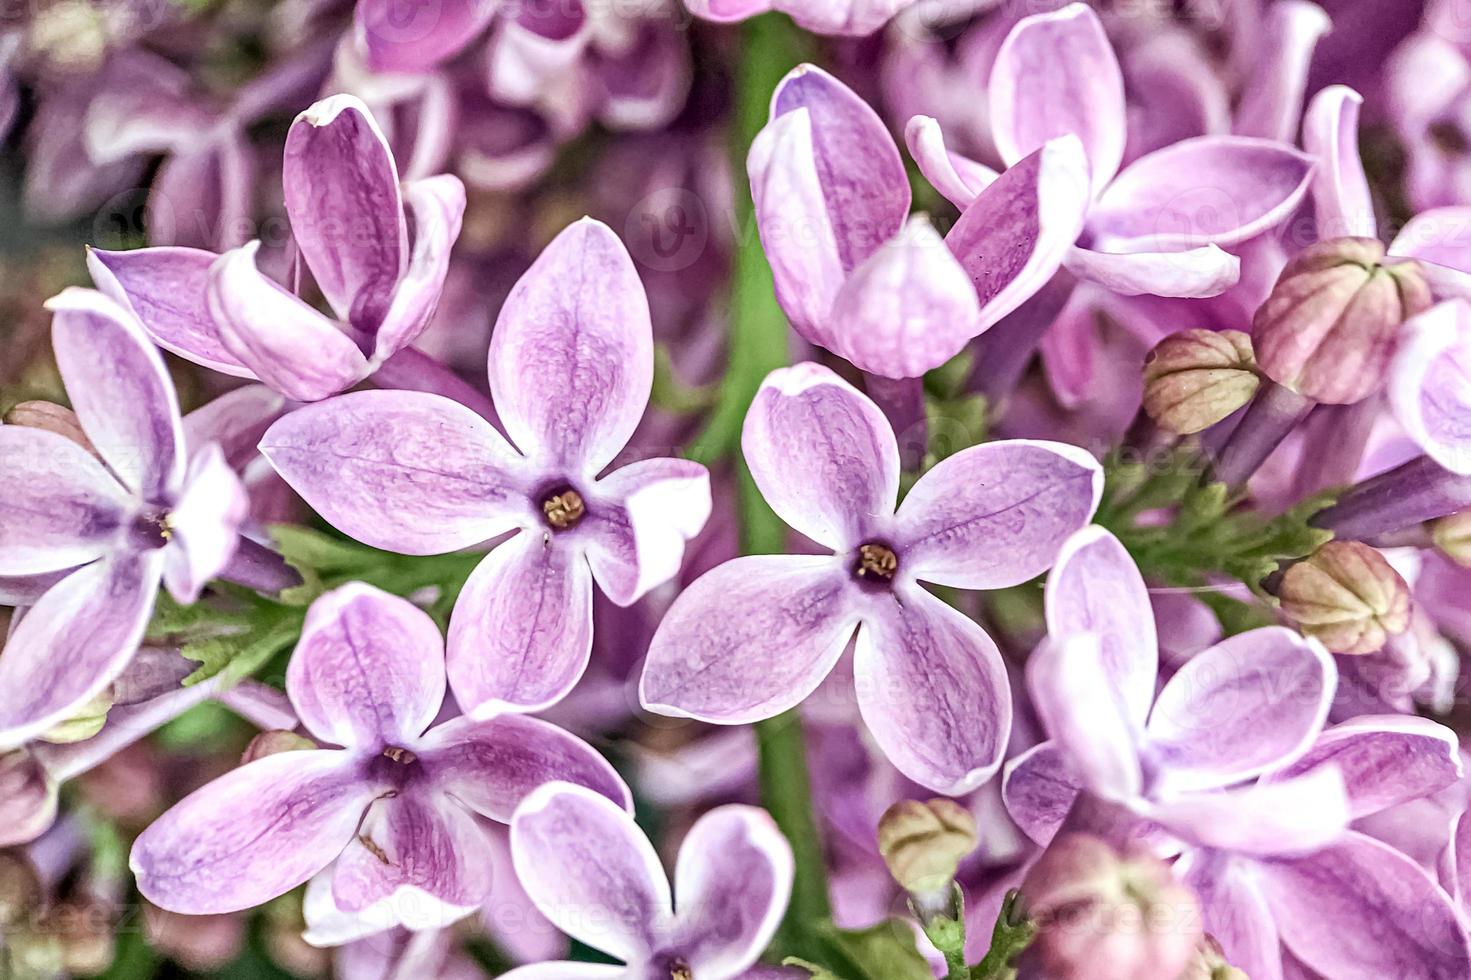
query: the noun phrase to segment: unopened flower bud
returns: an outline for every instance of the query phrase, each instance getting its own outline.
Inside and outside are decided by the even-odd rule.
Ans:
[[[110,691],[105,691],[79,707],[74,715],[55,725],[38,736],[41,740],[58,744],[68,744],[87,740],[96,735],[103,727],[113,703]]]
[[[285,752],[317,749],[318,745],[310,739],[290,731],[280,730],[269,730],[257,734],[246,748],[242,756],[241,763],[246,764],[268,756]]]
[[[74,412],[65,406],[46,401],[34,400],[18,403],[3,416],[5,424],[46,430],[64,436],[96,456],[95,450]]]
[[[1471,567],[1471,509],[1437,520],[1431,525],[1432,539],[1436,548],[1453,562],[1464,567]]]
[[[1143,406],[1146,412],[1161,428],[1179,435],[1187,435],[1201,431],[1222,420],[1249,402],[1260,385],[1250,337],[1242,331],[1192,329],[1175,333],[1161,341],[1150,353],[1145,361]]]
[[[1357,541],[1332,541],[1320,548],[1311,557],[1288,568],[1281,581],[1279,593],[1283,613],[1297,623],[1303,634],[1317,638],[1332,652],[1349,655],[1370,653],[1382,649],[1389,636],[1403,633],[1410,622],[1410,592],[1407,584],[1376,549]]]
[[[1064,834],[1055,839],[1025,877],[1020,895],[1038,929],[1034,945],[1043,973],[1053,980],[1130,980],[1178,977],[1196,954],[1201,937],[1198,901],[1191,891],[1175,879],[1169,867],[1151,855],[1122,856],[1102,839],[1086,834]]]
[[[960,862],[976,848],[978,840],[975,818],[968,810],[951,800],[942,798],[923,802],[911,800],[898,802],[888,809],[880,820],[877,833],[880,852],[893,878],[910,893],[930,895],[948,890]]]
[[[64,970],[69,974],[87,976],[100,973],[111,965],[115,955],[114,924],[111,908],[99,899],[79,899],[63,903],[52,909],[42,926],[45,930],[58,938]]]
[[[1195,957],[1178,980],[1248,980],[1247,974],[1226,962],[1222,948],[1215,938],[1207,935],[1202,942]]]
[[[51,826],[56,816],[57,800],[55,788],[40,763],[32,753],[24,749],[0,754],[0,847],[26,843],[33,840]]]
[[[0,931],[8,930],[27,920],[40,908],[42,896],[41,884],[34,868],[20,851],[0,852]]]
[[[1371,394],[1383,384],[1401,323],[1429,308],[1432,298],[1421,267],[1412,260],[1384,265],[1385,247],[1374,239],[1339,238],[1313,244],[1289,262],[1253,322],[1253,338],[1258,362],[1267,375],[1279,384],[1321,403],[1352,404]]]

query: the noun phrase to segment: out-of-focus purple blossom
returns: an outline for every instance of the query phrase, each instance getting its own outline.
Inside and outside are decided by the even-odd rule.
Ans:
[[[711,510],[709,478],[704,466],[681,459],[645,459],[598,477],[620,455],[645,411],[652,381],[653,347],[647,302],[628,254],[607,226],[585,218],[558,236],[514,288],[501,311],[489,354],[490,390],[514,447],[484,419],[450,399],[417,392],[359,392],[299,410],[272,426],[260,446],[280,474],[333,526],[370,545],[407,554],[436,554],[466,548],[519,529],[520,533],[494,548],[470,578],[457,601],[449,632],[449,679],[461,708],[478,718],[504,710],[539,711],[561,700],[583,674],[592,647],[592,581],[617,603],[628,605],[678,572],[685,543],[702,528]]]
[[[480,723],[463,717],[430,728],[445,694],[443,641],[431,618],[407,602],[356,582],[315,601],[287,672],[287,691],[307,731],[332,748],[278,753],[251,762],[195,792],[154,823],[135,843],[130,862],[144,896],[164,909],[195,915],[246,909],[282,894],[332,864],[329,899],[338,911],[370,921],[400,922],[413,928],[440,927],[475,910],[490,891],[490,847],[474,815],[507,821],[518,802],[538,784],[568,778],[613,798],[613,808],[629,805],[628,789],[605,761],[584,743],[545,722],[513,716]]]
[[[20,617],[0,657],[0,744],[17,745],[59,722],[105,690],[132,658],[142,637],[161,580],[178,602],[194,602],[207,581],[223,570],[235,552],[247,505],[244,489],[216,443],[188,447],[174,389],[163,362],[131,312],[93,290],[69,289],[48,302],[53,314],[53,347],[73,408],[96,455],[56,432],[16,425],[0,426],[5,488],[0,499],[0,574],[41,584],[46,589]]]
[[[583,787],[554,782],[537,790],[518,807],[511,823],[511,849],[518,877],[541,912],[567,934],[626,963],[626,967],[548,961],[506,973],[506,980],[613,980],[638,977],[694,977],[729,980],[747,977],[774,933],[788,902],[793,876],[791,847],[766,812],[734,804],[711,810],[693,825],[681,846],[675,867],[673,889],[652,846],[630,815]]]
[[[1101,470],[1086,452],[1064,444],[1022,441],[986,443],[952,455],[921,478],[897,510],[898,447],[892,430],[876,406],[826,368],[810,363],[773,372],[763,384],[746,418],[742,444],[746,461],[765,499],[790,526],[833,552],[823,556],[754,556],[728,561],[681,592],[652,641],[640,687],[641,701],[651,711],[721,724],[741,724],[773,716],[804,701],[830,672],[858,629],[854,669],[858,705],[875,740],[899,769],[920,784],[947,794],[966,792],[988,779],[999,766],[1011,724],[1011,700],[1005,669],[995,644],[976,623],[924,590],[920,581],[964,589],[997,589],[1024,582],[1049,567],[1063,540],[1090,518],[1099,501]]]

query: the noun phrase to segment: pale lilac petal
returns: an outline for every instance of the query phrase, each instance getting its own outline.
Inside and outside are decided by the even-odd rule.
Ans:
[[[1084,631],[1050,635],[1028,659],[1027,678],[1032,704],[1053,742],[1067,757],[1087,789],[1106,799],[1124,801],[1138,797],[1144,787],[1139,752],[1139,723],[1119,696],[1118,679],[1105,662],[1101,636]]]
[[[560,701],[580,679],[588,663],[592,645],[592,577],[588,566],[575,549],[555,540],[553,531],[526,530],[495,548],[473,571],[456,601],[448,632],[448,681],[463,712],[479,719],[506,711],[538,712]]]
[[[1411,439],[1436,462],[1455,473],[1471,474],[1471,306],[1461,299],[1441,303],[1406,323],[1400,333],[1399,348],[1391,364],[1387,393],[1395,417]]]
[[[355,7],[355,35],[370,67],[379,72],[415,72],[428,70],[456,54],[477,37],[491,21],[500,7],[482,0],[443,0],[430,4],[412,0],[360,0]]]
[[[1229,785],[1293,762],[1315,741],[1326,719],[1336,686],[1337,672],[1333,661],[1320,644],[1284,627],[1267,627],[1233,636],[1191,659],[1161,691],[1146,727],[1151,751],[1165,771],[1163,778],[1175,790],[1205,789]]]
[[[212,914],[238,911],[265,903],[299,885],[333,861],[352,838],[365,808],[375,793],[373,786],[360,780],[346,753],[335,751],[295,751],[268,756],[233,771],[199,789],[165,813],[137,838],[129,861],[141,892],[153,903],[168,910],[188,914]]]
[[[1205,932],[1220,942],[1226,960],[1252,980],[1283,980],[1282,951],[1274,916],[1263,895],[1255,862],[1221,853],[1197,850],[1186,857],[1181,868],[1181,878],[1196,894],[1200,901]]]
[[[876,405],[829,369],[812,361],[773,371],[764,381],[746,415],[742,438],[743,453],[754,480],[766,501],[790,527],[836,551],[858,547],[868,536],[882,533],[894,512],[899,482],[899,450],[890,424]]]
[[[786,13],[804,29],[818,34],[863,37],[874,33],[909,4],[911,0],[777,0],[771,5],[776,9]],[[729,4],[741,0],[724,0]]]
[[[1092,524],[1071,536],[1060,550],[1045,587],[1045,609],[1048,635],[1061,639],[1084,632],[1097,636],[1101,647],[1101,663],[1107,685],[1133,725],[1142,726],[1154,701],[1159,656],[1155,619],[1147,587],[1132,557],[1113,534]]]
[[[339,95],[317,102],[297,116],[287,136],[283,156],[283,188],[294,239],[322,293],[339,318],[370,334],[380,326],[409,260],[408,235],[396,164],[387,142],[367,106],[353,95]]]
[[[177,488],[185,470],[186,456],[177,397],[163,361],[131,312],[97,291],[69,288],[45,303],[53,313],[52,340],[55,357],[72,406],[93,447],[122,482],[147,500],[156,500]]]
[[[1309,750],[1293,764],[1272,775],[1272,779],[1293,778],[1329,765],[1336,767],[1344,777],[1353,819],[1358,819],[1407,802],[1427,797],[1456,782],[1462,776],[1462,763],[1455,733],[1441,724],[1409,715],[1359,717],[1324,732]]]
[[[1350,819],[1348,799],[1341,774],[1333,768],[1323,768],[1299,778],[1179,797],[1168,801],[1135,804],[1138,812],[1171,832],[1201,846],[1253,856],[1268,856],[1308,854],[1341,838]]]
[[[374,801],[357,832],[356,840],[344,851],[334,871],[332,897],[340,910],[355,914],[386,900],[390,908],[401,907],[405,924],[416,928],[443,927],[472,912],[489,896],[492,880],[492,846],[470,813],[453,801],[410,792]]]
[[[596,483],[584,525],[590,536],[586,545],[587,560],[602,592],[617,605],[630,605],[652,589],[677,575],[683,563],[686,545],[703,529],[710,515],[712,504],[709,472],[700,464],[683,459],[659,458],[634,462],[613,472]]]
[[[169,512],[168,519],[171,536],[165,550],[164,582],[174,599],[185,604],[195,601],[206,584],[227,566],[235,553],[239,539],[239,528],[249,515],[250,503],[245,487],[216,444],[207,444],[191,457],[181,493]]]
[[[1240,135],[1275,140],[1290,144],[1296,141],[1311,60],[1319,39],[1332,28],[1331,20],[1321,7],[1306,0],[1278,0],[1266,8],[1261,29],[1263,49],[1258,55],[1235,119],[1234,132]]]
[[[733,976],[756,961],[769,943],[787,907],[794,874],[792,848],[770,816],[761,809],[730,804],[707,813],[694,824],[681,845],[675,869],[674,888],[677,912],[676,933],[683,938],[680,945],[696,975]]]
[[[427,327],[437,307],[449,267],[451,250],[460,232],[466,202],[465,187],[456,176],[446,174],[404,184],[403,196],[414,223],[413,246],[404,275],[399,281],[375,337],[373,357],[380,362],[414,341]]]
[[[191,248],[166,246],[125,251],[110,251],[88,248],[87,265],[97,288],[118,302],[131,308],[149,335],[159,346],[205,367],[237,377],[255,376],[225,345],[206,304],[210,267],[219,256],[212,252]]]
[[[1009,169],[978,195],[946,237],[946,242],[974,281],[982,306],[981,327],[990,326],[1019,307],[1052,279],[1081,233],[1088,208],[1089,192],[1086,161],[1081,144],[1075,136],[1059,137]]]
[[[1022,831],[1034,842],[1045,847],[1062,826],[1078,795],[1083,790],[1083,780],[1061,747],[1052,742],[1044,742],[1007,762],[1002,788],[1005,805],[1008,813]]]
[[[191,454],[212,443],[219,445],[230,465],[241,471],[259,456],[258,444],[271,425],[285,414],[289,402],[285,397],[262,384],[247,384],[222,395],[187,414],[183,420],[186,445],[190,448]]]
[[[509,822],[516,807],[537,787],[555,780],[584,786],[614,801],[619,806],[631,811],[633,799],[626,784],[608,762],[587,743],[546,721],[519,715],[506,715],[480,722],[462,716],[431,729],[419,743],[418,756],[437,788],[483,816],[501,822]]]
[[[518,877],[538,909],[560,929],[584,944],[627,961],[638,962],[654,950],[673,916],[671,889],[655,850],[627,812],[605,798],[581,787],[556,782],[534,791],[516,811],[511,824],[511,850]]]
[[[742,21],[762,12],[772,9],[772,4],[766,0],[688,0],[686,6],[692,14],[702,19],[723,23]]]
[[[1301,961],[1321,974],[1346,980],[1447,980],[1471,975],[1471,951],[1463,925],[1449,898],[1420,866],[1387,845],[1361,834],[1351,833],[1329,847],[1298,859],[1274,861],[1261,865],[1260,882],[1284,942]]]
[[[847,86],[820,68],[804,63],[785,76],[772,96],[771,119],[806,109],[810,122],[813,160],[842,269],[850,273],[882,244],[898,232],[907,218],[910,202],[910,188],[899,152],[879,116]]]
[[[771,267],[776,297],[796,332],[811,342],[825,347],[830,341],[829,313],[847,273],[839,255],[836,234],[817,169],[812,117],[808,110],[801,108],[772,119],[754,138],[747,159],[756,223],[764,252]]]
[[[66,436],[45,430],[14,425],[0,425],[0,576],[29,576],[77,567],[110,551],[126,517],[129,498],[115,478],[88,452]]]
[[[721,724],[742,724],[773,716],[803,701],[831,671],[848,643],[858,619],[849,573],[833,558],[749,555],[726,562],[695,581],[679,595],[652,638],[640,684],[640,699],[647,710]]]
[[[1102,489],[1103,472],[1093,457],[1080,448],[1060,443],[1026,440],[1008,440],[977,445],[947,458],[919,479],[899,509],[896,538],[901,572],[938,584],[970,589],[996,589],[1020,584],[1048,570],[1068,537],[1088,523],[1097,508]]]
[[[136,651],[153,608],[162,562],[159,552],[113,554],[74,572],[45,593],[13,629],[0,657],[0,747],[17,744],[65,719],[104,690],[118,676]]]
[[[915,215],[899,235],[885,243],[856,268],[837,295],[831,314],[831,338],[828,347],[864,371],[890,378],[916,378],[950,360],[983,328],[977,295],[968,274],[946,247],[926,216]]]
[[[1074,3],[1059,11],[1025,18],[1012,30],[998,52],[990,77],[989,98],[992,129],[998,152],[1007,164],[1014,164],[1053,139],[1071,134],[1081,138],[1089,166],[1093,195],[1097,195],[1115,177],[1123,157],[1126,129],[1123,77],[1119,65],[1097,14],[1086,5]]]
[[[272,425],[259,446],[279,474],[328,522],[353,537],[371,545],[408,554],[433,554],[453,551],[489,539],[515,526],[526,506],[516,455],[488,422],[474,411],[443,397],[407,391],[363,391],[299,409]]]
[[[321,741],[343,746],[404,745],[417,739],[437,715],[444,697],[445,673],[442,636],[429,615],[403,599],[358,581],[334,590],[313,601],[286,673],[286,688],[303,725]]]
[[[517,283],[503,305],[492,336],[489,361],[491,392],[508,434],[522,452],[554,464],[574,466],[589,477],[602,469],[623,449],[643,415],[652,386],[653,346],[649,309],[642,283],[624,246],[607,225],[585,218],[564,229],[546,248]]]
[[[335,323],[261,273],[255,261],[261,243],[257,241],[223,254],[211,267],[206,295],[207,306],[226,349],[262,381],[294,400],[315,402],[352,386],[370,373],[366,356]]]
[[[854,673],[860,711],[874,739],[891,762],[908,778],[938,792],[958,796],[981,785],[999,769],[1011,730],[1012,704],[1007,672],[995,643],[976,623],[916,585],[904,592],[879,597],[877,609],[865,610],[855,649]]]
[[[1318,233],[1322,238],[1349,237],[1376,237],[1376,223],[1372,199],[1359,151],[1359,116],[1364,97],[1347,86],[1335,85],[1320,91],[1310,103],[1303,125],[1303,146],[1317,161],[1312,186],[1312,196]]]
[[[1446,272],[1471,272],[1471,207],[1443,207],[1422,212],[1411,219],[1394,239],[1387,251],[1392,257],[1420,259],[1432,281]]]
[[[1000,176],[996,171],[965,156],[948,150],[940,124],[934,117],[918,115],[911,118],[905,127],[905,140],[911,156],[922,173],[938,192],[963,212],[974,202],[976,196]]]
[[[1313,158],[1281,143],[1247,137],[1218,136],[1189,139],[1150,154],[1130,164],[1104,192],[1089,216],[1088,226],[1096,238],[1092,246],[1107,251],[1177,251],[1212,244],[1226,246],[1246,241],[1283,220],[1305,196],[1313,173]]]
[[[1236,284],[1240,276],[1240,258],[1212,245],[1182,251],[1114,253],[1075,248],[1069,250],[1063,264],[1073,274],[1124,296],[1151,295],[1164,297],[1197,298],[1216,296]]]
[[[498,980],[627,980],[626,968],[621,965],[612,965],[577,962],[553,961],[522,966],[502,975]]]
[[[567,3],[520,5],[499,21],[486,53],[489,93],[499,101],[511,105],[533,105],[583,57],[594,34],[593,22],[579,1],[571,0]]]

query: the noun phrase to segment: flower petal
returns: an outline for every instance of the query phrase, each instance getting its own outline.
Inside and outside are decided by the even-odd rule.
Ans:
[[[1147,727],[1149,748],[1164,771],[1161,778],[1176,791],[1225,787],[1290,763],[1311,747],[1325,723],[1336,686],[1337,671],[1332,659],[1319,644],[1283,627],[1266,627],[1233,636],[1191,659],[1161,690]]]
[[[336,95],[315,103],[295,118],[284,142],[282,183],[293,237],[322,293],[338,317],[370,335],[380,326],[409,260],[408,233],[396,164],[386,140],[367,106],[354,95]]]
[[[107,553],[125,517],[128,496],[111,474],[86,450],[66,436],[46,430],[15,425],[0,425],[0,576],[28,576],[57,571],[82,565]]]
[[[1123,77],[1117,60],[1097,14],[1084,4],[1073,3],[1056,12],[1026,17],[1013,28],[997,53],[990,78],[989,99],[992,129],[998,152],[1006,163],[1013,165],[1054,138],[1074,134],[1081,138],[1090,169],[1093,194],[1097,195],[1114,177],[1123,158],[1126,129]]]
[[[962,795],[983,783],[998,771],[1011,729],[1012,705],[1006,670],[994,641],[973,621],[917,586],[879,599],[879,609],[865,614],[855,647],[854,670],[860,713],[881,750],[904,775],[928,788],[949,795]]]
[[[627,980],[626,968],[622,965],[612,965],[577,962],[550,961],[518,967],[501,976],[498,980]]]
[[[0,656],[0,747],[16,745],[64,720],[108,687],[135,654],[154,606],[162,560],[159,552],[114,554],[79,569],[48,590],[15,626]]]
[[[404,274],[398,281],[389,306],[376,333],[373,354],[374,360],[383,361],[414,341],[428,325],[437,307],[448,271],[452,248],[460,233],[466,202],[465,186],[454,175],[444,174],[404,184],[404,201],[413,217],[414,235],[412,250]]]
[[[1349,833],[1340,841],[1308,856],[1262,864],[1260,875],[1262,887],[1284,942],[1301,961],[1322,975],[1349,980],[1394,977],[1398,980],[1446,980],[1471,974],[1471,953],[1464,927],[1448,897],[1418,865],[1389,846],[1359,833]]]
[[[210,267],[218,257],[214,252],[191,248],[166,246],[113,252],[89,247],[87,254],[88,268],[98,289],[134,312],[151,338],[160,346],[202,366],[237,377],[255,376],[225,345],[206,304]]]
[[[584,218],[558,234],[516,284],[503,305],[492,337],[489,360],[490,385],[495,404],[510,438],[526,455],[569,466],[590,477],[605,467],[626,445],[647,406],[653,375],[653,345],[649,309],[643,287],[625,247],[605,224]]]
[[[1471,271],[1471,207],[1444,207],[1421,212],[1406,223],[1389,247],[1389,256],[1420,259],[1433,283],[1444,271],[1465,273]]]
[[[244,910],[266,902],[298,886],[335,859],[352,838],[375,788],[359,779],[346,753],[335,751],[297,751],[271,755],[241,767],[199,789],[165,813],[137,838],[129,861],[141,892],[153,903],[168,910],[188,914],[213,914]]]
[[[802,534],[837,551],[853,548],[886,529],[897,499],[899,480],[898,445],[888,421],[876,405],[829,369],[810,361],[774,371],[764,380],[747,413],[742,434],[742,451],[757,487],[779,517]]]
[[[582,787],[555,782],[536,790],[518,807],[511,824],[511,850],[518,877],[538,909],[560,929],[581,942],[626,961],[641,962],[653,950],[673,916],[670,887],[655,850],[627,812],[605,798]]]
[[[1471,474],[1471,306],[1461,299],[1440,304],[1406,322],[1400,331],[1399,348],[1391,365],[1387,392],[1394,415],[1409,437],[1430,457],[1445,468],[1459,474]]]
[[[974,281],[982,306],[981,327],[989,327],[1022,305],[1052,279],[1083,229],[1089,198],[1087,163],[1081,144],[1074,135],[1055,139],[1009,169],[978,195],[946,236],[946,242]]]
[[[1235,117],[1234,131],[1241,135],[1292,143],[1297,137],[1310,64],[1319,39],[1333,28],[1332,21],[1321,7],[1307,0],[1283,0],[1265,6],[1261,29],[1262,46]]]
[[[924,475],[908,494],[898,512],[896,541],[902,567],[907,562],[907,573],[927,582],[967,589],[995,589],[1020,584],[1050,568],[1067,538],[1088,523],[1098,506],[1102,489],[1102,470],[1092,456],[1081,449],[1061,443],[1027,440],[1007,440],[975,446],[950,456]]]
[[[1134,726],[1142,726],[1154,701],[1159,657],[1155,619],[1147,587],[1132,557],[1114,535],[1095,524],[1073,534],[1064,544],[1048,578],[1045,591],[1045,609],[1048,635],[1061,639],[1086,631],[1099,637],[1104,681]]]
[[[500,7],[478,0],[443,0],[429,5],[412,0],[360,0],[355,7],[355,36],[372,70],[380,72],[419,72],[428,70],[455,55],[477,37],[491,21]]]
[[[1002,788],[1005,805],[1009,815],[1029,838],[1044,848],[1062,826],[1083,786],[1083,781],[1062,748],[1053,742],[1044,742],[1007,762]]]
[[[1076,248],[1069,250],[1063,264],[1073,275],[1099,284],[1116,293],[1127,296],[1150,295],[1165,297],[1196,298],[1217,296],[1236,284],[1240,276],[1240,259],[1212,244],[1199,248],[1170,252],[1137,252],[1115,253]]]
[[[680,847],[673,881],[678,913],[675,929],[692,970],[713,976],[733,976],[755,963],[770,941],[786,909],[794,877],[793,849],[773,820],[763,809],[729,804],[706,813],[691,828]]]
[[[584,786],[608,798],[625,809],[632,809],[632,797],[626,784],[609,763],[586,742],[548,722],[520,715],[505,715],[484,722],[462,716],[431,729],[420,742],[419,758],[438,788],[481,815],[500,822],[509,822],[516,807],[537,787],[556,780]]]
[[[1303,125],[1303,146],[1317,161],[1312,186],[1312,196],[1318,233],[1322,238],[1349,237],[1375,238],[1377,227],[1372,199],[1358,148],[1359,117],[1364,98],[1348,86],[1334,85],[1321,90],[1310,103]]]
[[[1197,851],[1183,859],[1181,878],[1199,897],[1206,932],[1220,943],[1226,960],[1253,980],[1283,980],[1282,951],[1274,917],[1263,896],[1256,864],[1224,853]]]
[[[978,298],[969,277],[925,216],[915,215],[899,235],[885,243],[855,269],[837,295],[831,314],[832,336],[829,348],[863,370],[888,378],[915,378],[953,358],[982,328]]]
[[[489,895],[492,882],[491,845],[471,814],[452,800],[424,798],[413,792],[374,801],[359,827],[355,839],[338,860],[333,876],[332,897],[340,910],[358,914],[381,902],[394,911],[402,924],[414,929],[443,928],[473,912]]]
[[[639,461],[614,471],[595,484],[595,497],[584,520],[590,537],[586,546],[588,562],[602,592],[619,606],[631,605],[651,589],[677,576],[683,562],[686,545],[704,528],[712,508],[709,472],[701,464],[682,459],[658,458]]]
[[[1028,657],[1027,677],[1032,703],[1054,744],[1067,756],[1074,771],[1081,777],[1086,788],[1106,799],[1125,802],[1139,796],[1144,784],[1140,760],[1138,720],[1118,694],[1117,679],[1106,666],[1101,636],[1084,631],[1051,635]]]
[[[217,443],[232,467],[242,471],[259,457],[258,444],[271,425],[285,414],[289,401],[263,384],[247,384],[224,394],[187,414],[183,420],[186,444],[193,454],[211,443]]]
[[[133,315],[122,306],[97,291],[69,287],[45,304],[53,312],[52,339],[55,356],[73,409],[95,450],[123,483],[147,500],[157,500],[177,488],[184,473],[186,457],[177,396],[162,359]]]
[[[1313,158],[1283,144],[1248,137],[1212,136],[1185,140],[1136,160],[1105,190],[1089,217],[1089,228],[1096,236],[1093,247],[1106,251],[1177,251],[1212,244],[1226,246],[1246,241],[1283,220],[1305,196],[1313,173]]]
[[[560,701],[580,679],[588,663],[592,645],[592,578],[587,564],[574,548],[556,540],[554,531],[526,530],[496,547],[473,571],[456,601],[449,626],[447,663],[450,686],[463,712],[476,718],[488,718],[504,711],[538,712]]]
[[[286,674],[286,689],[304,726],[320,740],[343,746],[405,745],[422,734],[440,710],[445,688],[443,645],[438,629],[428,615],[407,601],[359,581],[328,592],[312,603]]]
[[[1341,774],[1329,767],[1294,779],[1182,796],[1167,801],[1135,804],[1137,812],[1180,837],[1201,846],[1246,855],[1266,857],[1307,854],[1341,838],[1350,819],[1348,799]]]
[[[974,202],[976,196],[1000,176],[997,172],[969,158],[947,149],[940,123],[933,116],[917,115],[910,119],[905,128],[905,140],[911,156],[922,173],[941,195],[963,212]]]
[[[363,391],[299,409],[272,425],[259,446],[278,473],[322,516],[340,530],[367,544],[407,554],[433,554],[453,551],[489,539],[516,526],[526,505],[517,456],[489,423],[469,408],[443,397],[408,391]]]
[[[174,599],[185,604],[194,602],[206,584],[229,564],[237,549],[240,526],[249,515],[250,501],[244,485],[226,460],[220,447],[212,443],[204,446],[191,458],[181,494],[167,515],[172,536],[165,550],[164,581]]]
[[[815,690],[840,658],[858,620],[847,572],[831,558],[784,556],[749,556],[730,560],[702,576],[680,594],[660,624],[650,644],[640,684],[640,698],[645,708],[656,713],[722,724],[743,724],[775,715],[801,702]]]
[[[1312,747],[1294,763],[1270,777],[1274,780],[1297,777],[1329,765],[1337,768],[1343,775],[1354,820],[1431,795],[1456,782],[1463,773],[1457,738],[1452,730],[1427,719],[1404,715],[1358,717],[1322,733]]]

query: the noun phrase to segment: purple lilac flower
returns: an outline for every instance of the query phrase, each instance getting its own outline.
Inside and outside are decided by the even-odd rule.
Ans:
[[[0,573],[14,585],[44,589],[14,627],[0,657],[0,744],[17,745],[59,722],[106,689],[135,653],[153,608],[160,580],[177,601],[189,604],[233,556],[247,505],[243,488],[217,444],[202,444],[189,453],[174,389],[162,360],[131,313],[98,292],[73,288],[51,299],[53,348],[72,406],[97,456],[56,432],[13,425],[0,426]]]
[[[1389,402],[1399,423],[1422,450],[1445,469],[1461,475],[1471,475],[1471,304],[1461,299],[1444,302],[1405,324],[1398,352],[1392,364],[1388,384]]]
[[[709,811],[692,826],[679,851],[672,888],[653,847],[629,814],[584,787],[554,782],[537,789],[517,809],[511,821],[511,850],[518,877],[541,912],[569,935],[624,962],[624,967],[550,961],[506,973],[505,980],[632,980],[659,977],[698,977],[713,980],[753,980],[766,971],[751,969],[771,939],[786,908],[793,879],[793,860],[790,846],[765,811],[731,804]]]
[[[326,594],[313,604],[287,672],[286,689],[307,731],[329,748],[281,752],[249,763],[198,790],[160,817],[135,842],[130,863],[144,897],[166,909],[195,915],[247,909],[286,892],[332,864],[330,899],[339,910],[363,916],[417,909],[416,923],[431,918],[439,926],[473,911],[486,898],[491,882],[491,846],[477,824],[476,814],[506,822],[519,801],[535,787],[554,778],[579,782],[628,807],[628,789],[608,764],[584,742],[543,721],[513,716],[483,722],[461,717],[433,726],[445,694],[443,639],[429,616],[406,601],[356,582]],[[425,917],[425,907],[443,914]]]
[[[682,592],[663,620],[651,644],[639,690],[649,710],[720,724],[743,724],[775,715],[805,700],[833,668],[858,628],[854,667],[859,708],[872,734],[891,761],[914,781],[945,793],[971,790],[996,772],[1011,728],[1012,710],[1006,672],[994,643],[977,624],[923,588],[920,581],[962,589],[998,589],[1024,582],[1049,568],[1063,541],[1094,514],[1101,490],[1102,470],[1087,452],[1059,443],[1005,440],[965,449],[925,473],[896,510],[899,481],[898,447],[893,432],[876,405],[824,367],[809,363],[773,372],[764,382],[746,418],[742,443],[745,459],[764,498],[787,524],[833,552],[825,556],[751,556],[722,564]]]
[[[271,427],[260,446],[280,474],[330,523],[361,542],[405,554],[436,554],[463,549],[519,529],[520,533],[495,547],[472,575],[456,603],[449,630],[449,680],[462,709],[480,719],[502,710],[538,711],[562,699],[583,673],[592,647],[592,581],[614,602],[627,606],[678,571],[685,543],[698,532],[710,513],[709,476],[702,465],[680,459],[645,459],[598,477],[624,448],[645,411],[653,374],[653,348],[647,301],[628,254],[606,225],[584,218],[558,236],[516,285],[500,312],[489,355],[490,390],[513,445],[480,416],[450,399],[417,392],[358,392],[301,409]]]
[[[327,317],[257,270],[258,240],[220,255],[198,249],[168,246],[121,252],[90,251],[88,265],[100,289],[132,308],[159,345],[201,365],[234,376],[256,378],[295,400],[318,400],[357,384],[406,348],[423,331],[434,311],[465,206],[464,186],[450,174],[400,184],[395,163],[382,134],[364,104],[350,96],[336,96],[317,103],[297,117],[286,140],[283,179],[294,243],[337,319]]]

